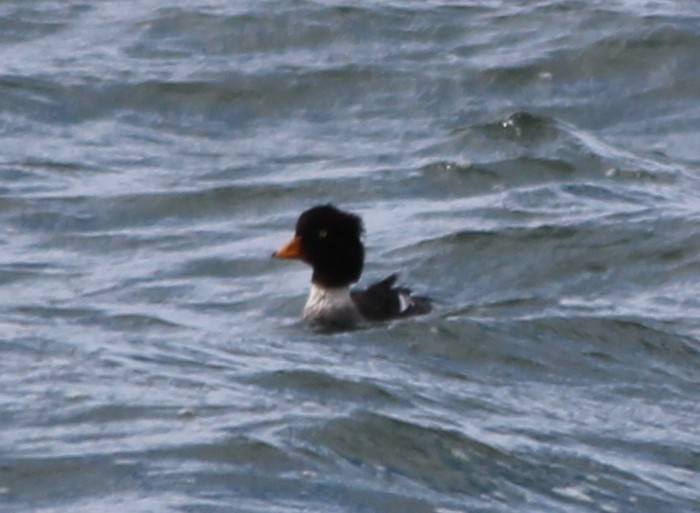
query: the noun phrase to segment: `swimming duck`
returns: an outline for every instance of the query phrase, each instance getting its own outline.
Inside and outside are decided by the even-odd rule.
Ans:
[[[365,289],[351,290],[350,286],[359,280],[364,266],[364,247],[361,240],[364,226],[360,217],[327,204],[313,207],[303,212],[297,220],[294,237],[271,256],[282,259],[298,259],[312,266],[311,290],[301,317],[318,325],[341,327],[352,326],[365,321],[381,321],[424,314],[431,310],[431,300],[425,297],[412,295],[410,289],[396,286],[397,275],[393,274]]]

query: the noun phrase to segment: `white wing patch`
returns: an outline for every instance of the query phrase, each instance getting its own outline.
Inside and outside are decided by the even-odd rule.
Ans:
[[[413,301],[409,294],[403,292],[399,292],[398,294],[400,310],[400,313],[403,313],[413,306]]]

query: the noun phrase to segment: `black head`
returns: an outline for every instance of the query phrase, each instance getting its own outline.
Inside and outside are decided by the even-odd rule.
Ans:
[[[329,204],[314,207],[302,213],[297,221],[294,240],[273,255],[282,258],[299,258],[313,267],[312,282],[327,287],[335,287],[346,286],[359,280],[364,262],[364,249],[361,240],[363,228],[361,219],[356,215],[342,211]]]

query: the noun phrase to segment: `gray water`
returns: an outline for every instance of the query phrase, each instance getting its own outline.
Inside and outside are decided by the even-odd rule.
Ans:
[[[109,2],[8,0],[0,3],[0,510],[10,512],[434,512],[699,512],[700,504],[700,6],[696,1],[300,1],[149,0]],[[288,240],[301,210],[328,201],[364,216],[368,259],[362,285],[398,270],[403,283],[436,299],[436,310],[428,316],[338,333],[319,333],[299,321],[311,273],[302,263],[273,261],[269,253]]]

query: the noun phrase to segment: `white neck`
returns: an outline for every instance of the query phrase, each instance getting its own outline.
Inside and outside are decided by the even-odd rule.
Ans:
[[[313,284],[302,315],[303,319],[321,323],[336,324],[353,324],[360,320],[360,315],[350,295],[350,287],[326,288]]]

